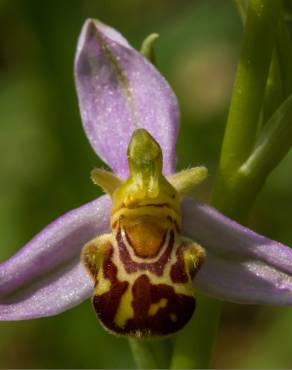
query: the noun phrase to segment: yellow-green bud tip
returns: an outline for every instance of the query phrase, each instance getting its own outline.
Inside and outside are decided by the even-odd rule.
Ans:
[[[136,129],[133,134],[128,148],[128,159],[130,171],[131,173],[136,172],[144,172],[151,169],[152,171],[155,170],[161,173],[162,165],[162,154],[161,149],[159,145],[151,135],[144,129]]]

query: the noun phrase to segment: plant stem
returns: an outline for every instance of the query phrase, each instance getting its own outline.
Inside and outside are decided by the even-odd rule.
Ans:
[[[277,101],[282,98],[280,103],[292,93],[292,70],[291,66],[292,62],[292,48],[291,39],[288,28],[284,19],[281,16],[278,23],[276,38],[276,49],[273,54],[272,64],[270,68],[270,74],[268,82],[268,95],[267,102],[265,105],[268,111],[267,118],[271,117],[270,116],[269,112],[274,113],[273,107],[277,104],[272,99],[274,95]],[[234,0],[244,25],[246,18],[249,0]],[[270,102],[272,103],[272,107],[268,107]],[[281,75],[278,76],[279,71]]]
[[[157,368],[161,369],[165,369],[169,368],[171,356],[173,348],[173,346],[172,341],[168,338],[166,339],[154,340],[150,342],[150,345],[152,349],[153,354],[157,364]]]
[[[199,304],[196,312],[190,322],[177,337],[175,341],[175,345],[170,369],[177,369],[208,368],[210,365],[210,361],[213,344],[210,340],[210,336],[214,337],[217,331],[217,326],[219,322],[218,314],[220,314],[220,310],[217,307],[221,305],[219,301],[215,301],[203,296],[199,296],[198,299]],[[201,333],[199,335],[194,336],[194,333]]]
[[[291,66],[292,60],[292,46],[290,37],[289,32],[284,20],[280,19],[278,27],[277,37],[276,42],[276,46],[281,74],[281,78],[283,86],[284,93],[284,97],[288,97],[292,92],[292,70]]]
[[[277,52],[274,50],[273,54],[266,88],[265,99],[262,112],[262,127],[267,121],[276,110],[278,106],[282,103],[284,97],[283,90],[283,86],[280,74],[279,61]]]
[[[136,364],[138,369],[151,369],[158,368],[157,364],[154,357],[152,350],[149,343],[136,339],[129,339],[130,348],[131,348],[134,360]]]
[[[129,342],[133,357],[138,369],[150,369],[154,368],[159,369],[165,369],[169,367],[170,357],[171,359],[172,344],[169,339],[159,339],[151,341],[135,339],[130,338]]]
[[[244,23],[246,19],[246,15],[248,7],[248,4],[249,0],[234,0],[236,6],[238,10],[240,16],[243,22]]]
[[[245,223],[258,189],[246,185],[245,180],[240,177],[239,169],[249,156],[253,148],[258,130],[258,124],[261,110],[263,105],[268,74],[275,42],[275,35],[281,7],[281,1],[269,0],[250,0],[244,32],[241,52],[232,97],[217,176],[214,186],[212,204],[226,215]],[[221,303],[210,299],[201,305],[189,326],[177,337],[172,364],[172,368],[203,368],[208,366],[211,352],[219,323],[221,308]]]
[[[243,172],[247,176],[251,177],[256,175],[255,181],[264,181],[270,172],[273,170],[286,154],[292,146],[292,93],[282,104],[271,117],[264,127],[257,140],[254,150],[249,158],[241,167],[240,172]]]
[[[237,171],[248,157],[253,147],[256,138],[258,122],[264,99],[266,84],[273,50],[275,42],[275,35],[282,2],[271,0],[250,0],[245,26],[241,53],[236,76],[222,149],[218,172],[214,187],[213,204],[224,213],[238,220],[246,219],[253,200],[252,191],[245,191],[246,187],[241,185],[237,177]]]

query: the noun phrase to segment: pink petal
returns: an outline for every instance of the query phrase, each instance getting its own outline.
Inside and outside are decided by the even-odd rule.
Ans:
[[[52,223],[37,235],[11,258],[0,265],[0,318],[8,317],[12,320],[15,306],[15,319],[26,316],[29,318],[47,315],[49,311],[55,314],[80,302],[81,297],[88,297],[90,281],[86,282],[86,276],[77,265],[82,247],[85,243],[99,234],[109,231],[109,222],[111,201],[105,196],[67,213]],[[30,310],[37,300],[40,301],[31,314]],[[54,300],[52,294],[56,297],[60,293],[59,300]],[[62,290],[62,283],[68,291]],[[74,295],[80,287],[80,294]],[[23,309],[18,308],[23,304]],[[24,314],[25,307],[28,308]]]
[[[88,20],[84,25],[79,39],[75,61],[75,76],[80,109],[83,125],[90,142],[97,154],[120,176],[124,178],[128,175],[127,148],[131,135],[136,128],[142,127],[148,130],[159,143],[164,154],[164,174],[174,173],[175,161],[175,147],[178,125],[178,108],[176,98],[170,87],[154,66],[139,53],[129,46],[123,37],[114,30],[93,20]]]
[[[204,246],[207,251],[207,257],[195,281],[195,286],[207,294],[222,299],[242,303],[259,303],[281,305],[292,305],[292,251],[289,247],[260,235],[228,218],[214,209],[193,199],[189,198],[183,201],[183,222],[185,234]]]
[[[55,315],[71,308],[81,303],[91,295],[93,290],[93,285],[86,272],[83,266],[78,259],[77,261],[68,263],[63,267],[49,274],[25,288],[12,295],[0,300],[0,320],[22,320],[35,318]]]

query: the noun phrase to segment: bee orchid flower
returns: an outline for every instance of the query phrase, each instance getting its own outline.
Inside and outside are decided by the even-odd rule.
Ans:
[[[12,257],[0,265],[0,320],[22,320],[55,315],[71,308],[92,296],[95,309],[102,324],[114,333],[138,336],[171,334],[184,326],[191,316],[195,307],[194,289],[213,297],[238,303],[284,305],[292,305],[292,251],[289,247],[260,235],[230,219],[207,205],[188,196],[189,191],[206,176],[206,168],[198,167],[175,174],[175,147],[178,130],[179,112],[176,98],[170,87],[154,66],[132,47],[117,31],[95,20],[87,20],[83,28],[78,43],[75,62],[75,76],[81,116],[85,132],[95,152],[114,171],[96,170],[92,172],[92,180],[103,188],[107,194],[67,213],[46,227]]]

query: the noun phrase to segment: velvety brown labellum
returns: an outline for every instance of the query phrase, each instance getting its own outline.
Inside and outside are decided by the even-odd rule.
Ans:
[[[146,263],[138,264],[135,267],[129,274],[139,271],[138,277],[135,278],[134,283],[130,287],[128,281],[120,281],[117,277],[117,267],[113,261],[113,247],[111,246],[110,251],[102,266],[104,277],[110,281],[110,289],[102,294],[93,296],[93,303],[97,314],[103,325],[109,330],[118,334],[139,337],[162,336],[174,333],[181,329],[190,319],[195,309],[195,300],[193,296],[175,292],[173,286],[168,284],[164,284],[152,282],[146,272],[152,270],[152,273],[159,273],[160,269],[153,268],[153,264],[149,263],[149,270]],[[123,325],[117,325],[116,319],[120,302],[127,289],[131,289],[131,299],[130,304],[133,310],[132,315],[125,321]],[[185,266],[182,260],[180,259],[181,253],[177,254],[178,260],[174,265],[175,273],[171,274],[178,280],[182,279],[181,283],[185,283],[186,274],[179,269],[185,270]],[[170,234],[168,249],[173,248],[174,238],[173,231]],[[164,258],[159,260],[165,264],[168,260]],[[116,237],[121,243],[120,235]]]

